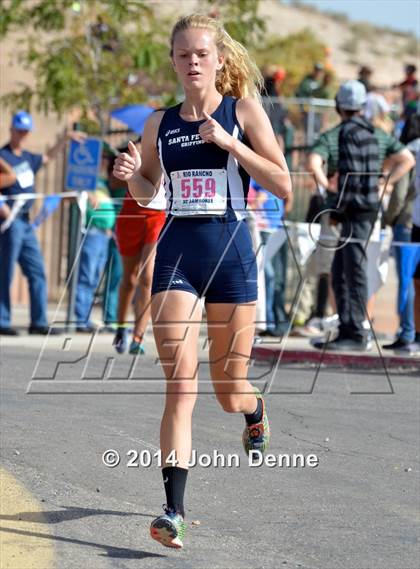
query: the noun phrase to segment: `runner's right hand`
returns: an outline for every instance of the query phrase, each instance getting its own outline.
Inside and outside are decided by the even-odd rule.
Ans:
[[[129,181],[136,172],[140,169],[141,165],[141,158],[139,153],[136,147],[133,142],[129,141],[128,146],[128,153],[123,153],[119,154],[114,163],[113,171],[113,175],[117,178],[123,181]]]

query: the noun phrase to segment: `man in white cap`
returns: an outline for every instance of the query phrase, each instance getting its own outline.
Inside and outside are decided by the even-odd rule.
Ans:
[[[29,213],[33,200],[27,199],[19,210],[13,222],[0,236],[0,252],[1,260],[0,283],[0,335],[17,335],[18,333],[11,325],[10,287],[12,282],[15,266],[17,261],[29,283],[30,301],[31,305],[29,333],[45,335],[49,332],[47,317],[47,285],[42,254],[35,234],[30,222]],[[8,185],[1,184],[0,193],[5,197],[21,196],[24,200],[24,194],[31,194],[35,192],[35,175],[42,166],[55,157],[64,146],[68,138],[79,140],[84,139],[85,134],[71,132],[59,139],[57,143],[43,155],[30,152],[23,148],[29,134],[33,129],[33,120],[31,115],[24,111],[17,111],[12,118],[9,142],[0,149],[0,159],[12,168],[16,179]],[[13,199],[3,199],[0,203],[0,225],[7,219],[15,203]]]
[[[386,157],[390,166],[388,183],[392,185],[414,166],[414,160],[411,153],[397,139],[378,128],[373,127],[361,114],[366,102],[366,89],[360,81],[350,80],[341,85],[336,97],[336,109],[342,120],[340,124],[322,134],[312,148],[308,158],[308,168],[314,175],[317,184],[327,190],[326,208],[332,224],[341,223],[341,237],[332,262],[332,282],[339,318],[339,335],[334,341],[314,344],[319,349],[364,351],[369,348],[363,323],[365,319],[367,298],[367,271],[366,246],[380,210],[380,197],[378,189],[378,179]]]

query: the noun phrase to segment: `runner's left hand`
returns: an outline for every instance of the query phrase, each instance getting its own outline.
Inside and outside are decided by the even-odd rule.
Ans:
[[[207,120],[199,128],[199,133],[202,139],[206,142],[211,142],[217,145],[224,150],[228,150],[232,144],[233,138],[232,136],[228,134],[218,122],[205,112],[203,114]]]

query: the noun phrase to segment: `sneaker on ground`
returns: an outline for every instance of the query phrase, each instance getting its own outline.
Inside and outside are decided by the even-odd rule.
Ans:
[[[318,337],[323,334],[323,331],[319,328],[317,326],[313,326],[309,323],[304,326],[296,326],[292,329],[291,336],[296,337],[303,337],[307,338],[312,337]]]
[[[266,329],[261,331],[260,330],[259,335],[261,337],[276,337],[277,335],[275,331],[269,328]]]
[[[317,317],[311,317],[305,325],[315,329],[318,329],[319,332],[322,332],[323,328],[323,321],[321,318]]]
[[[359,341],[349,338],[341,338],[337,337],[336,339],[331,341],[327,341],[313,342],[312,345],[316,348],[321,350],[334,351],[352,351],[363,352],[370,351],[372,347],[372,343],[367,340],[363,340]]]
[[[407,342],[401,339],[402,338],[397,338],[393,343],[384,345],[381,347],[385,350],[393,350],[394,352],[407,354],[416,353],[419,349],[419,345],[414,342]]]
[[[128,340],[128,330],[125,328],[119,328],[116,333],[113,341],[113,345],[118,354],[123,354],[127,350]]]
[[[322,319],[322,329],[326,332],[328,331],[337,329],[339,325],[339,318],[338,314],[333,314],[333,315],[326,317]]]
[[[52,327],[48,326],[30,326],[27,332],[31,335],[44,335],[42,336],[51,335],[60,335],[64,332],[61,329]]]
[[[98,329],[98,328],[94,323],[90,322],[87,323],[83,325],[78,325],[76,328],[76,332],[80,333],[91,334],[95,333]]]
[[[270,432],[268,419],[265,407],[265,402],[258,388],[254,387],[256,397],[262,401],[262,418],[261,422],[250,425],[247,424],[243,432],[242,441],[246,453],[249,454],[251,450],[256,450],[264,453],[268,446],[270,438]]]
[[[115,333],[117,329],[116,325],[114,324],[103,324],[105,325],[98,330],[99,334]]]
[[[15,329],[10,327],[0,327],[0,335],[9,336],[19,336],[19,334],[18,330]]]
[[[411,348],[413,350],[409,353],[414,354],[420,354],[420,342],[413,342],[411,345]]]
[[[143,345],[142,344],[142,338],[135,336],[132,341],[129,348],[129,354],[134,355],[144,355],[145,353],[145,349]]]
[[[181,514],[164,506],[165,513],[159,516],[154,520],[152,522],[150,528],[150,534],[152,538],[167,547],[179,549],[183,547],[183,541],[187,526]]]

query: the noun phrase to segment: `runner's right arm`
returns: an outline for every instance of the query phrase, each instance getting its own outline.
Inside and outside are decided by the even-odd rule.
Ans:
[[[135,200],[142,206],[147,206],[157,194],[161,184],[162,171],[156,145],[160,123],[164,114],[161,110],[151,114],[145,125],[142,140],[141,151],[142,149],[142,158],[133,143],[129,143],[129,153],[123,153],[118,156],[115,162],[113,172],[115,177],[119,179],[127,182],[130,193]]]

